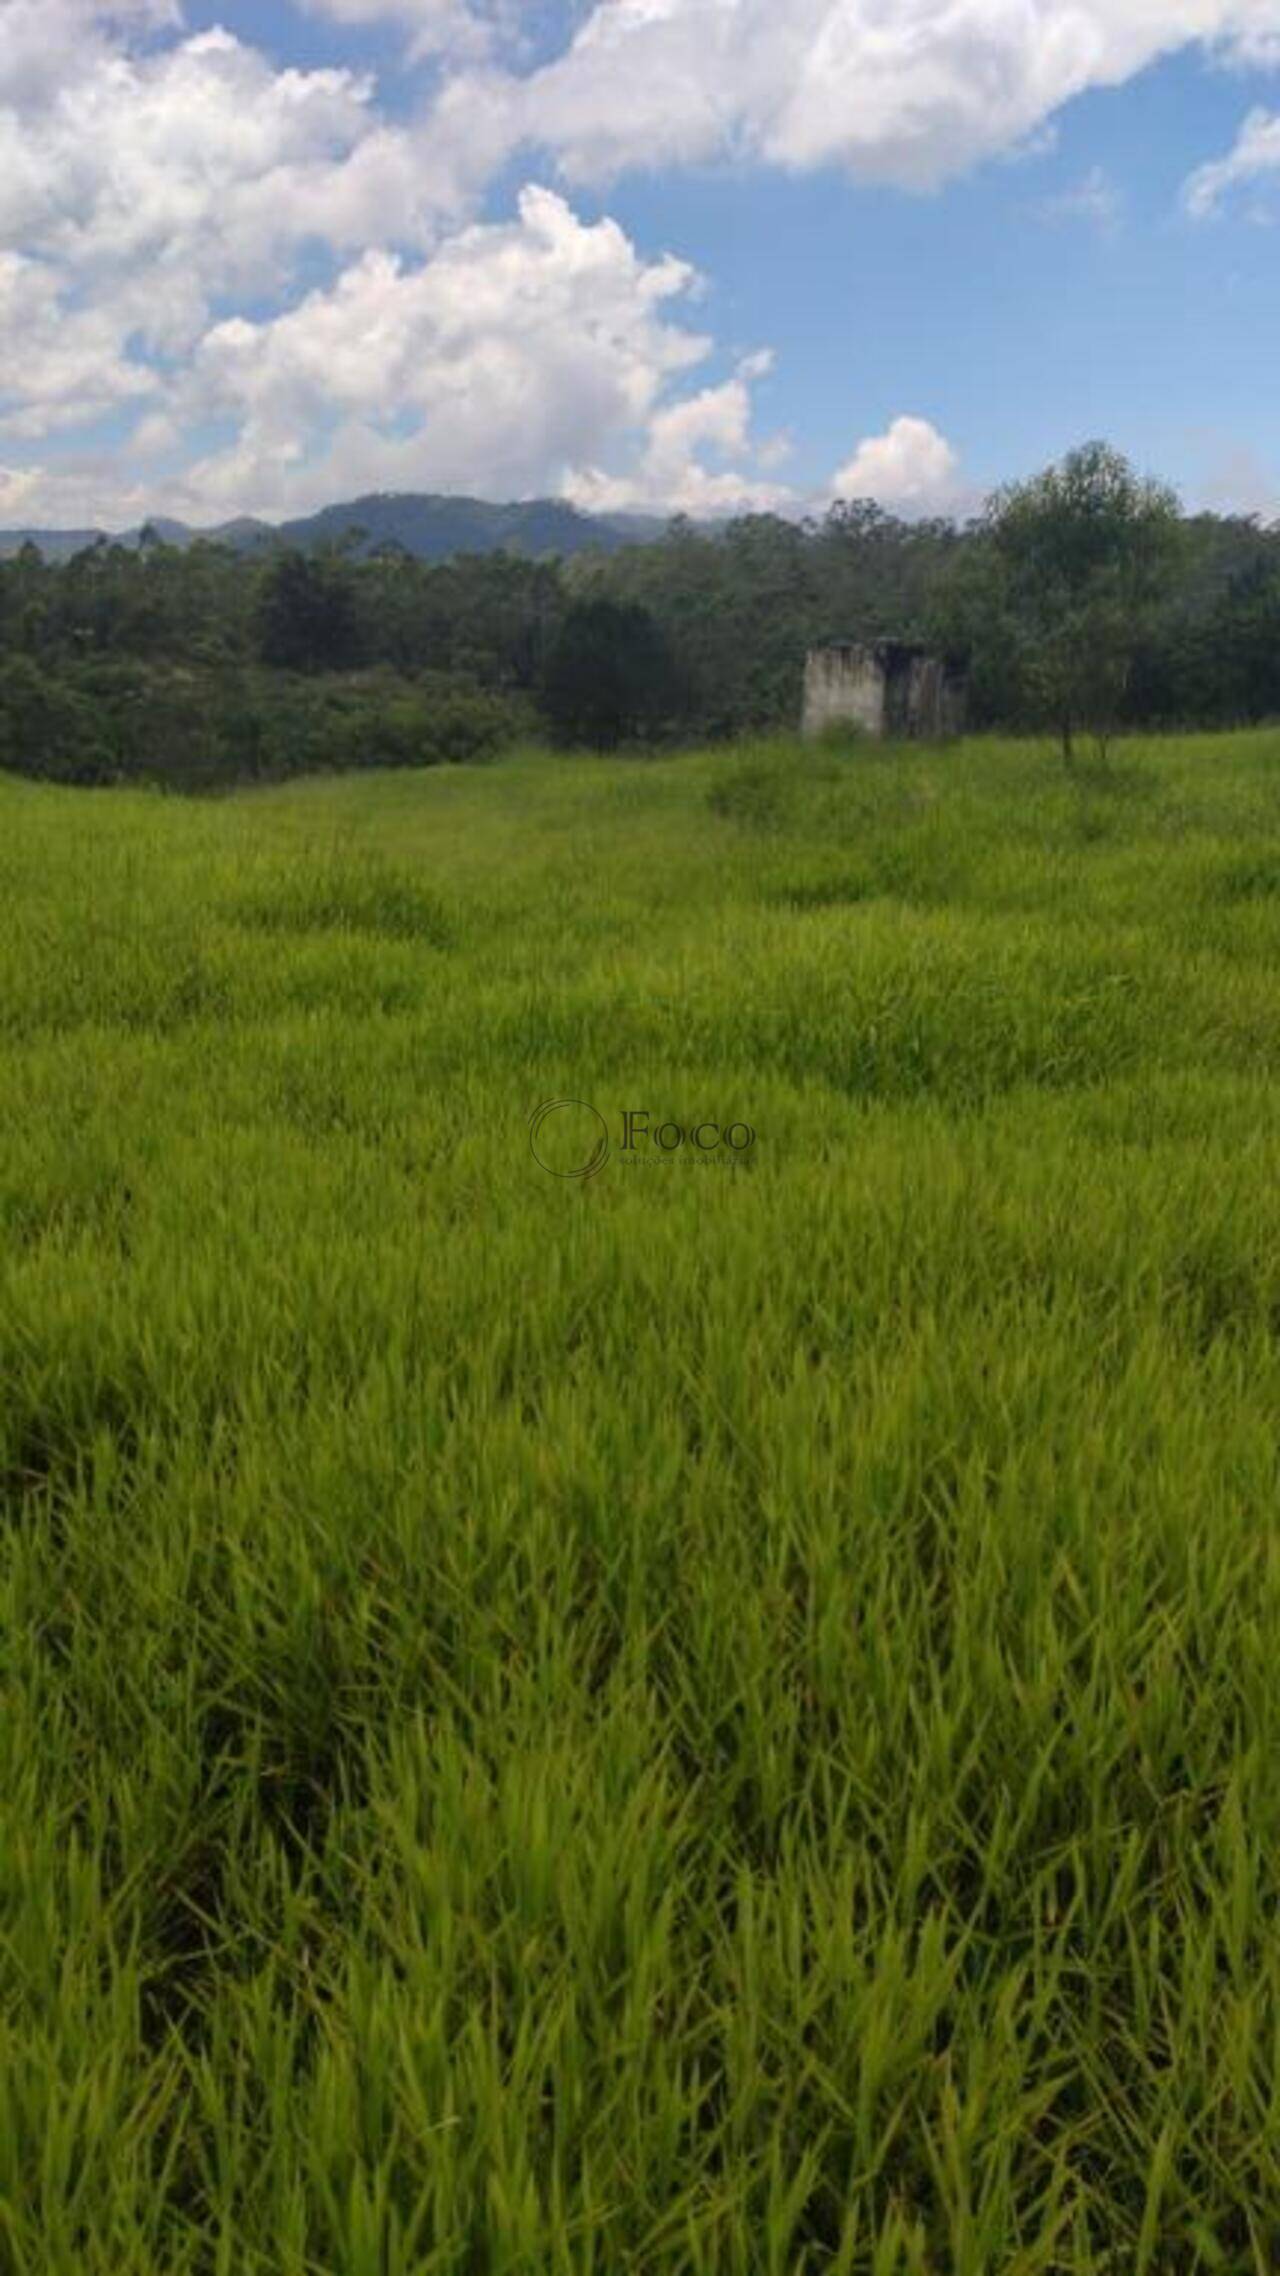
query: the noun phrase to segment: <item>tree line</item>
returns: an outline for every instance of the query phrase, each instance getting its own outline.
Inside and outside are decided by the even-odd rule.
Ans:
[[[1081,734],[1101,739],[1136,727],[1227,726],[1280,718],[1280,532],[1247,517],[1183,516],[1174,497],[1102,444],[1090,444],[1034,480],[999,492],[975,521],[904,521],[865,501],[838,505],[819,521],[750,514],[714,531],[677,518],[658,541],[561,563],[488,553],[427,565],[394,547],[345,543],[310,553],[281,547],[248,557],[207,541],[176,549],[149,531],[135,549],[101,541],[60,566],[28,547],[0,565],[0,766],[87,783],[141,776],[192,784],[351,765],[424,764],[481,757],[522,736],[593,745],[711,739],[795,727],[806,651],[828,640],[919,639],[968,669],[974,727],[1053,731],[1070,757]]]

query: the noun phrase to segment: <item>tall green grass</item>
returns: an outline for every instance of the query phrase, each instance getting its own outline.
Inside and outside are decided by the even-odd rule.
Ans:
[[[799,2276],[1145,2276],[1272,2271],[1280,2261],[1280,736],[1142,746],[1072,776],[1032,745],[848,757],[776,747],[642,763],[518,758],[490,770],[330,781],[201,804],[0,784],[0,1555],[5,1701],[0,1727],[0,2269],[4,2276]],[[742,1161],[615,1157],[588,1182],[547,1177],[529,1153],[530,1114],[560,1096],[691,1125],[752,1125]]]

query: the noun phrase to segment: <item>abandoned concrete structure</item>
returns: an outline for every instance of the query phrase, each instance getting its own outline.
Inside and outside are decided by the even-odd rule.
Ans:
[[[962,676],[943,660],[914,645],[889,640],[868,645],[833,645],[811,651],[806,663],[803,733],[812,738],[838,726],[852,726],[873,739],[943,740],[963,732],[967,691]]]

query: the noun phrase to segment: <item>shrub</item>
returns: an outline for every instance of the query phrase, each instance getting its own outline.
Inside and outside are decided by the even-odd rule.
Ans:
[[[115,762],[109,740],[102,735],[93,705],[65,681],[52,679],[28,656],[19,653],[0,662],[0,768],[69,782],[110,780]]]
[[[333,722],[328,740],[328,763],[340,767],[425,767],[448,763],[464,763],[493,756],[505,744],[517,738],[525,723],[519,708],[507,700],[455,683],[443,675],[420,682],[354,690]]]

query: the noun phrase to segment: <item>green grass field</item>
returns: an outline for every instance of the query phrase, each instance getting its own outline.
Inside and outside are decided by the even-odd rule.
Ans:
[[[1125,747],[1104,771],[1011,743],[904,757],[759,748],[647,763],[517,757],[494,767],[319,782],[205,802],[0,783],[0,1555],[5,1701],[0,1728],[0,2269],[4,2276],[798,2276],[1163,2276],[1276,2270],[1280,2242],[1280,734]],[[530,1115],[563,1096],[599,1110],[615,1148],[592,1179],[548,1176],[530,1152]],[[623,1112],[756,1133],[739,1154],[618,1147]]]

